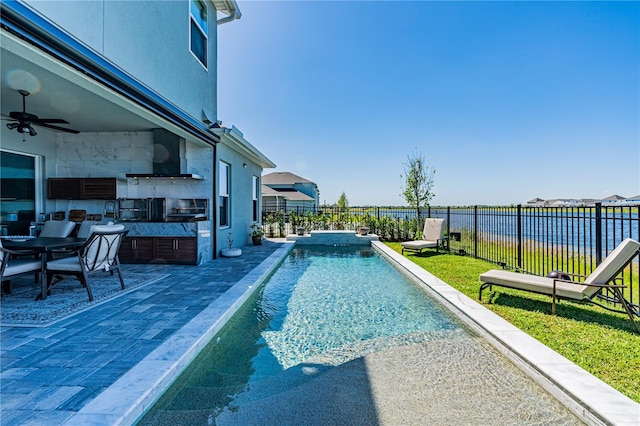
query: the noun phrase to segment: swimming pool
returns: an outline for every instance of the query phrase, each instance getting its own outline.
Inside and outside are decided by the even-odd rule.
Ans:
[[[430,419],[441,424],[462,419],[479,423],[528,424],[579,424],[575,417],[481,339],[468,330],[421,289],[370,248],[332,247],[313,247],[294,250],[263,287],[250,298],[138,424],[333,424],[411,423],[411,419]],[[402,406],[417,400],[421,405]],[[440,392],[453,397],[447,401]],[[513,404],[519,407],[515,414]]]

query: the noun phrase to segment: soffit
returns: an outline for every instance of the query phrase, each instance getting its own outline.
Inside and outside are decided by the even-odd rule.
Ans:
[[[0,34],[2,65],[2,80],[0,88],[0,112],[7,117],[11,111],[22,111],[22,98],[16,90],[25,89],[32,93],[26,99],[26,111],[42,118],[63,118],[71,124],[60,125],[83,132],[117,132],[148,131],[154,128],[164,128],[190,141],[204,145],[208,145],[182,129],[122,95],[112,90],[4,30]]]

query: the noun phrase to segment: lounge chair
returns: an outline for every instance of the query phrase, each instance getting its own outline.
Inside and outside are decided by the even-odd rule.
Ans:
[[[578,276],[580,275],[563,272],[556,278],[544,277],[502,270],[491,270],[480,275],[480,280],[484,283],[480,286],[479,300],[482,300],[482,293],[484,289],[499,286],[552,296],[552,314],[555,314],[556,299],[566,299],[589,302],[600,306],[611,311],[626,313],[631,321],[636,331],[640,334],[640,329],[635,321],[634,316],[640,317],[640,307],[632,304],[624,298],[621,289],[626,286],[611,283],[616,277],[632,260],[640,251],[640,242],[627,238],[618,245],[594,271],[581,282],[563,279],[562,275]],[[624,310],[615,309],[598,303],[597,298],[603,298],[611,302],[618,303],[623,306]],[[604,296],[600,293],[604,287],[613,293],[612,297]]]
[[[437,252],[440,246],[444,246],[445,242],[444,234],[445,220],[436,218],[427,218],[425,221],[423,231],[423,235],[421,240],[407,241],[401,243],[402,249],[402,254],[404,254],[405,250],[412,251],[420,253],[424,248],[436,248]]]

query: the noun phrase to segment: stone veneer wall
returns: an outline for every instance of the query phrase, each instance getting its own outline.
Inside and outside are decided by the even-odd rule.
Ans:
[[[167,198],[167,213],[171,212],[171,208],[175,207],[176,199],[211,199],[213,191],[213,152],[211,147],[202,146],[187,142],[183,173],[196,173],[205,177],[205,180],[193,180],[177,181],[152,179],[144,180],[126,179],[126,173],[153,173],[153,132],[108,132],[106,133],[84,133],[76,134],[58,133],[56,143],[57,153],[55,162],[48,162],[48,165],[55,165],[46,169],[46,177],[116,177],[118,181],[117,198],[147,198],[154,197]],[[67,211],[71,209],[85,209],[89,213],[103,213],[104,201],[59,200],[55,201],[48,200],[55,203],[55,207],[48,210]]]

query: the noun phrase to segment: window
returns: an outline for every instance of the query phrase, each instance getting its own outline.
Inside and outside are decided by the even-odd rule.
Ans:
[[[259,207],[258,198],[260,194],[259,181],[257,176],[253,176],[253,221],[258,223],[259,219],[259,213],[258,209]]]
[[[230,168],[229,164],[220,161],[219,176],[219,223],[220,227],[227,227],[230,225],[229,192],[229,174]]]
[[[206,68],[207,65],[207,12],[207,6],[203,0],[191,0],[190,7],[190,47],[191,51]]]
[[[31,222],[36,221],[36,197],[37,191],[36,184],[37,166],[35,157],[31,155],[24,155],[0,150],[0,192],[2,199],[0,205],[1,233],[11,235],[29,235]]]

